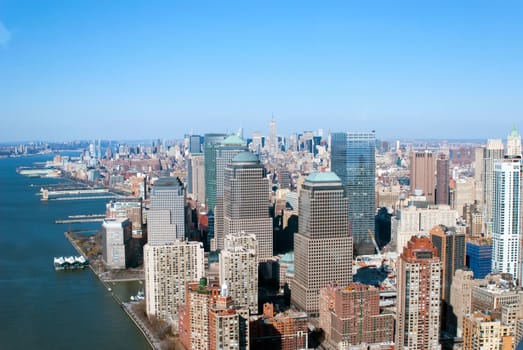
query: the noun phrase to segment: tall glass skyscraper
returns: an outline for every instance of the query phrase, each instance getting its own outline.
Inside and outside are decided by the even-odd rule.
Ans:
[[[353,238],[355,255],[370,254],[376,253],[372,240],[375,228],[375,132],[371,132],[339,132],[331,134],[331,170],[339,176],[345,188],[349,204],[348,208],[349,228]]]

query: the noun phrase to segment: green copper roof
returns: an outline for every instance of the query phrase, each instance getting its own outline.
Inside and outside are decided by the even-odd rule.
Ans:
[[[333,172],[315,172],[317,173],[312,173],[305,179],[307,180],[305,181],[318,183],[319,182],[341,182],[340,178]]]
[[[515,125],[514,125],[511,132],[511,136],[514,137],[518,137],[520,136],[518,131]]]
[[[280,262],[285,263],[293,263],[294,261],[294,252],[289,252],[285,254],[284,254],[282,258],[281,257]]]
[[[250,152],[243,152],[238,154],[232,159],[233,164],[234,163],[258,163],[259,161],[258,157],[254,154]]]
[[[238,136],[234,134],[229,136],[226,139],[221,142],[221,145],[242,146],[246,146],[246,142]]]

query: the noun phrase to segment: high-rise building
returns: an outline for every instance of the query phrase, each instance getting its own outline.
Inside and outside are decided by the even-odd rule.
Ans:
[[[203,139],[201,135],[191,135],[189,139],[189,153],[192,154],[197,154],[202,153],[202,147]]]
[[[359,283],[351,283],[347,286],[341,288],[335,285],[320,289],[320,326],[324,331],[328,340],[336,345],[336,348],[342,348],[347,349],[363,343],[367,345],[380,344],[394,344],[394,314],[380,314],[380,291],[375,287],[366,285]]]
[[[132,237],[132,226],[130,221],[125,218],[105,218],[102,227],[103,251],[103,261],[108,269],[124,269],[128,266],[131,252],[130,245]]]
[[[151,245],[160,245],[172,243],[178,240],[183,240],[185,237],[185,191],[179,179],[172,177],[164,177],[158,179],[154,184],[151,195],[151,201],[150,208],[147,214],[147,220],[148,242]]]
[[[273,116],[272,118],[269,125],[269,138],[268,143],[270,152],[273,153],[278,149],[278,140],[276,132],[276,122]]]
[[[225,169],[224,184],[224,235],[243,231],[247,234],[254,234],[258,243],[258,261],[265,261],[273,256],[273,235],[272,220],[269,215],[269,182],[266,176],[266,170],[255,154],[248,152],[244,152],[235,156]],[[223,248],[223,237],[217,237],[218,245],[219,249]]]
[[[292,290],[291,301],[300,309],[311,314],[319,314],[319,290],[334,281],[340,285],[348,285],[352,280],[352,240],[349,233],[347,210],[348,203],[343,186],[339,177],[333,171],[325,173],[313,173],[308,176],[302,186],[299,199],[299,230],[294,239],[295,265],[295,278],[292,284]]]
[[[357,255],[374,253],[372,238],[375,228],[374,222],[375,208],[375,132],[366,132],[331,133],[331,170],[338,175],[342,182],[346,192],[348,201],[349,230],[352,234],[354,245],[354,253]]]
[[[254,234],[246,234],[242,232],[225,235],[224,248],[220,253],[219,264],[219,270],[220,286],[227,286],[228,294],[233,299],[235,304],[241,307],[247,308],[253,314],[258,314],[258,261],[256,252],[257,248],[257,240]]]
[[[492,212],[493,216],[492,235],[493,241],[492,264],[492,271],[495,273],[511,273],[514,279],[520,279],[521,265],[520,258],[521,244],[520,239],[521,217],[521,178],[522,174],[521,159],[519,158],[506,158],[502,161],[496,162],[494,166],[493,208]]]
[[[187,192],[191,194],[193,199],[197,201],[202,204],[206,203],[205,202],[205,169],[204,154],[191,154],[187,160],[190,171],[188,171],[188,183],[190,183],[187,188]]]
[[[214,239],[220,239],[220,244],[216,242],[215,247],[221,250],[223,241],[224,219],[223,205],[224,195],[224,180],[225,168],[237,154],[248,151],[247,143],[236,135],[231,135],[224,140],[216,149],[216,203],[214,215]]]
[[[507,137],[507,147],[506,156],[509,157],[522,157],[521,136],[514,125],[514,127],[511,132]]]
[[[492,269],[492,242],[489,240],[483,240],[479,239],[481,240],[469,241],[466,244],[467,265],[474,274],[474,277],[480,279],[484,278],[491,273]]]
[[[220,146],[222,142],[229,135],[225,134],[218,133],[214,134],[205,134],[204,139],[205,172],[206,202],[209,210],[213,211],[216,204],[216,188],[217,184],[216,163],[216,149]]]
[[[438,343],[439,335],[440,303],[441,279],[441,263],[437,255],[437,250],[433,245],[429,237],[420,235],[412,237],[403,250],[398,262],[397,305],[396,332],[396,345],[398,349],[441,349]]]
[[[484,161],[486,150],[485,146],[482,146],[475,148],[474,171],[474,182],[475,192],[474,201],[477,203],[480,210],[481,211],[483,207],[484,195],[485,166],[485,159]]]
[[[397,211],[395,216],[391,218],[391,233],[393,246],[396,246],[396,251],[400,254],[412,236],[421,234],[425,234],[436,225],[455,226],[458,218],[457,212],[446,205],[442,205],[436,206],[434,205],[427,208],[418,208],[414,206],[403,208]]]
[[[450,164],[448,155],[442,153],[437,156],[436,163],[436,204],[440,204],[449,205],[450,203],[449,196],[450,192],[449,183],[450,175],[449,170]]]
[[[434,182],[435,174],[435,161],[432,152],[427,151],[427,150],[423,152],[414,152],[410,154],[410,161],[409,165],[410,175],[410,184],[411,194],[414,194],[414,191],[421,190],[429,203],[434,203],[434,194],[435,186]]]
[[[483,204],[485,217],[483,221],[485,225],[484,232],[487,236],[492,236],[492,217],[494,201],[494,167],[496,162],[503,159],[504,155],[504,148],[502,140],[498,139],[489,139],[485,150],[484,159],[484,179],[483,184],[484,188],[483,193],[484,193]]]
[[[198,280],[204,275],[204,252],[202,244],[198,242],[177,241],[171,244],[157,245],[145,244],[144,251],[145,297],[147,314],[169,322],[176,318],[178,311],[178,307],[185,302],[186,294],[186,290],[185,286],[186,282]]]
[[[434,246],[437,250],[437,255],[440,259],[442,268],[442,279],[441,298],[448,304],[450,301],[450,293],[452,280],[454,273],[457,269],[463,269],[465,266],[466,255],[465,251],[466,247],[465,242],[465,234],[457,232],[455,227],[448,227],[444,225],[436,225],[430,231],[430,237]]]

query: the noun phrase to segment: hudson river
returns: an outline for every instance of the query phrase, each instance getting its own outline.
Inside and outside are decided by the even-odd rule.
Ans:
[[[69,225],[60,225],[53,223],[58,219],[66,219],[68,215],[99,214],[105,211],[106,199],[41,202],[37,194],[41,186],[64,182],[60,179],[27,178],[16,173],[17,166],[30,166],[35,162],[49,160],[53,156],[35,156],[31,157],[0,159],[0,346],[1,350],[14,349],[150,349],[149,345],[140,332],[90,269],[75,271],[54,271],[52,261],[54,256],[78,255],[64,236],[66,229],[98,229],[101,223]]]

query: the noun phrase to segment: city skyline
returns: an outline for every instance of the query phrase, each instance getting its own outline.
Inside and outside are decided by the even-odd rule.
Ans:
[[[320,6],[316,3],[254,3],[226,2],[157,3],[153,6],[138,2],[30,3],[7,1],[0,4],[0,114],[4,123],[0,137],[1,141],[85,139],[180,139],[189,128],[196,134],[245,128],[245,136],[257,130],[268,136],[270,119],[274,116],[278,134],[287,135],[296,129],[334,131],[376,131],[378,138],[503,138],[522,112],[518,97],[523,91],[522,49],[519,40],[523,25],[518,16],[523,5],[517,2],[412,2],[390,3],[383,1],[368,3],[336,2]],[[179,127],[191,119],[192,126]]]

